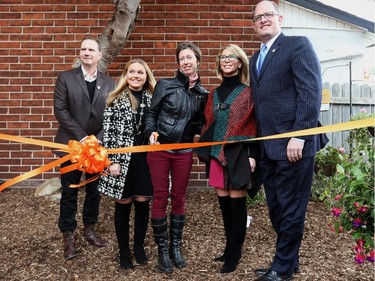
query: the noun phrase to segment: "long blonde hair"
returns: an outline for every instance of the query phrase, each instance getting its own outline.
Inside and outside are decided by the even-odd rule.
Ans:
[[[237,56],[239,61],[243,64],[242,65],[238,70],[238,72],[241,82],[247,85],[249,85],[249,77],[250,79],[249,70],[249,60],[245,53],[238,45],[232,44],[228,44],[219,50],[217,57],[216,56],[215,70],[217,77],[221,80],[223,80],[223,77],[221,69],[220,64],[219,56],[223,53],[224,50],[227,50],[231,52]]]
[[[106,106],[112,106],[114,101],[118,98],[118,96],[124,92],[127,92],[130,100],[133,111],[136,111],[138,107],[138,103],[136,99],[131,92],[126,77],[127,72],[130,66],[134,63],[138,63],[142,65],[145,69],[147,76],[146,82],[143,86],[143,90],[147,91],[151,96],[153,92],[156,82],[156,81],[149,67],[145,61],[137,58],[138,59],[133,59],[127,62],[121,75],[118,83],[116,87],[109,95],[106,102]]]

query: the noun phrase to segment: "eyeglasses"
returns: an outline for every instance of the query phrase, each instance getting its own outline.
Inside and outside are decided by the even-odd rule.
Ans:
[[[260,14],[256,16],[253,18],[253,22],[257,22],[261,21],[261,20],[263,16],[266,20],[270,20],[273,16],[277,15],[279,14],[277,14],[272,11],[273,12],[267,12],[263,14]]]
[[[237,60],[238,59],[237,55],[233,54],[229,54],[231,55],[219,55],[218,57],[221,62],[225,62],[227,59],[231,62],[233,62]]]

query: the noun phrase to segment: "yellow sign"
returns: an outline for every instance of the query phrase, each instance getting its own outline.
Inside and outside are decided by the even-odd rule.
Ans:
[[[323,89],[322,94],[322,102],[320,111],[325,111],[329,110],[330,100],[331,102],[330,95],[330,90],[328,89]]]

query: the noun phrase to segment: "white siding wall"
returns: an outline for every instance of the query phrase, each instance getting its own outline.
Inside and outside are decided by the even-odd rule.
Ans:
[[[317,28],[324,29],[326,28],[333,29],[356,30],[363,29],[337,19],[323,15],[288,2],[280,1],[279,4],[280,12],[284,17],[284,27],[294,27]]]
[[[324,82],[335,83],[348,83],[349,79],[349,69],[347,65],[351,62],[352,68],[352,80],[357,83],[374,83],[374,75],[368,79],[368,77],[364,77],[364,71],[373,68],[372,74],[375,68],[374,61],[370,65],[367,57],[364,58],[365,48],[374,43],[374,34],[368,32],[362,28],[325,15],[323,15],[288,2],[279,1],[280,14],[284,16],[283,28],[283,32],[288,35],[302,35],[306,36],[311,40],[313,45],[321,62]]]

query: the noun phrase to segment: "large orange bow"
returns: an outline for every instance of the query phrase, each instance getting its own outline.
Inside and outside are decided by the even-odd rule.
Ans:
[[[60,168],[60,173],[62,174],[78,169],[78,170],[92,174],[98,174],[98,175],[77,185],[72,185],[69,187],[78,187],[95,180],[100,176],[111,163],[111,162],[107,157],[107,151],[104,147],[100,145],[96,137],[92,135],[87,137],[81,142],[79,142],[71,139],[68,143],[68,148],[72,151],[70,161],[74,164],[64,167]]]

